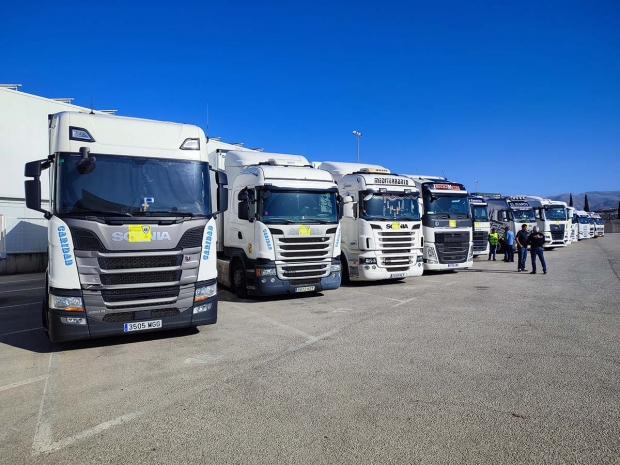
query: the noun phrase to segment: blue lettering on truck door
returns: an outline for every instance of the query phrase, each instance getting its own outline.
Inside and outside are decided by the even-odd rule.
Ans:
[[[209,258],[210,252],[211,247],[213,239],[213,227],[214,226],[210,225],[207,228],[207,234],[205,239],[205,243],[203,247],[203,257],[202,255],[203,260],[207,260]]]
[[[60,226],[57,228],[61,249],[63,253],[63,258],[66,266],[72,265],[73,263],[70,245],[68,240],[65,226]]]
[[[268,250],[270,250],[271,251],[273,249],[271,241],[267,229],[263,229],[262,231],[265,239]]]

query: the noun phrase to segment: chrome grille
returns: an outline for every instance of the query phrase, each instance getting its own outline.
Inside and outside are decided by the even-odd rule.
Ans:
[[[276,251],[276,265],[279,279],[291,280],[295,280],[297,285],[300,280],[319,279],[328,276],[330,272],[333,243],[334,236],[331,234],[324,237],[309,236],[295,237],[285,237],[274,235],[274,243]]]
[[[473,231],[473,251],[485,251],[487,247],[488,235],[488,231]]]
[[[407,271],[413,263],[414,259],[413,253],[415,236],[414,232],[406,230],[400,230],[396,231],[377,231],[379,248],[378,257],[378,265],[385,268],[388,272],[396,272]]]
[[[453,233],[435,233],[435,243],[440,263],[466,263],[469,250],[469,232],[455,232]]]

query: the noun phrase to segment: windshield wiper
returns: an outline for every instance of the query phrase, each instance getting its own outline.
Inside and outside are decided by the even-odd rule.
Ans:
[[[312,223],[325,224],[331,223],[330,221],[319,219],[305,219],[304,222],[308,223]]]
[[[87,210],[73,210],[65,213],[70,214],[80,214],[96,216],[116,216],[133,217],[132,213],[124,212],[105,211]]]
[[[134,213],[135,216],[147,215],[154,216],[166,216],[189,217],[195,217],[196,215],[195,213],[187,212],[181,212],[159,211],[147,211],[143,212],[139,211]]]

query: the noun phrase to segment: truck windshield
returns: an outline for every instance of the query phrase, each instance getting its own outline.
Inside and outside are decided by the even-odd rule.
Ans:
[[[512,210],[512,212],[513,220],[519,222],[535,222],[536,220],[535,214],[533,210]]]
[[[488,208],[485,206],[480,206],[472,205],[472,211],[474,220],[480,222],[485,222],[489,221],[488,212]]]
[[[420,221],[420,215],[417,195],[401,193],[387,193],[367,194],[360,192],[360,216],[366,220],[389,220],[398,219],[404,221]],[[367,200],[364,200],[365,195],[366,197],[373,196]]]
[[[423,197],[424,201],[425,214],[447,215],[449,217],[453,217],[463,215],[469,217],[470,213],[470,207],[469,200],[467,195],[441,194],[435,194],[425,193]]]
[[[208,163],[178,160],[126,156],[96,155],[96,167],[90,174],[79,174],[76,164],[81,157],[76,154],[60,154],[58,161],[57,186],[57,212],[67,214],[77,213],[135,215],[210,215],[209,172]]]
[[[338,223],[338,212],[335,191],[324,192],[316,191],[282,190],[263,190],[259,191],[259,220],[266,224],[313,223]]]
[[[590,222],[589,218],[585,217],[579,217],[578,220],[579,223],[582,224],[589,224]]]
[[[596,224],[599,225],[604,225],[604,223],[603,219],[599,218],[595,219]]]
[[[545,207],[545,218],[549,220],[566,220],[566,210],[564,207],[558,206],[556,207]]]

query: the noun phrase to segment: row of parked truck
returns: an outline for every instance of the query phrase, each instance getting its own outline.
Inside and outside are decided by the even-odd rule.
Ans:
[[[581,216],[562,203],[534,197],[471,196],[463,184],[438,176],[393,173],[383,166],[325,161],[311,163],[303,156],[262,152],[208,138],[197,126],[75,112],[65,112],[49,116],[49,155],[25,166],[27,207],[42,212],[49,221],[46,295],[42,307],[42,324],[53,342],[126,333],[212,324],[217,321],[217,282],[228,287],[240,297],[324,291],[338,288],[342,281],[397,279],[422,275],[424,270],[449,270],[472,267],[474,255],[487,253],[490,227],[520,229],[522,224],[541,226],[549,247],[562,247],[582,237]],[[49,208],[42,204],[40,176],[48,169],[50,184]]]

